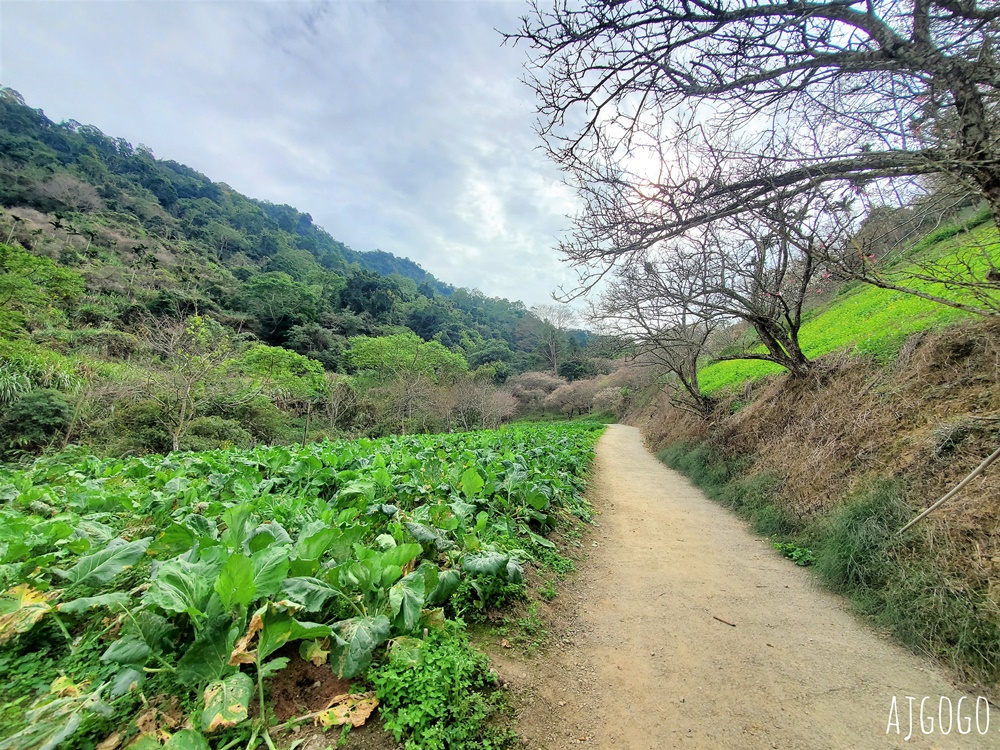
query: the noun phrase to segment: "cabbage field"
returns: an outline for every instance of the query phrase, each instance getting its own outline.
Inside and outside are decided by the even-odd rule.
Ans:
[[[303,718],[325,728],[361,724],[381,700],[386,727],[411,748],[459,747],[476,729],[461,729],[460,716],[407,715],[393,680],[418,679],[430,649],[462,635],[460,620],[502,602],[521,587],[525,567],[556,553],[546,536],[564,516],[588,517],[582,493],[600,424],[519,425],[495,431],[318,443],[311,445],[109,459],[66,453],[41,459],[27,469],[0,470],[0,688],[0,750],[37,750],[60,747],[136,750],[273,746],[272,681],[296,659],[323,666],[352,685],[334,704]],[[491,746],[481,735],[474,746]]]

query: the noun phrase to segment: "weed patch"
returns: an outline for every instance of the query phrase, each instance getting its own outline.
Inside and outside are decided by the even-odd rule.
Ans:
[[[880,482],[847,500],[828,517],[817,553],[816,570],[832,588],[851,597],[859,610],[890,630],[904,643],[914,649],[930,652],[949,662],[963,675],[993,681],[1000,675],[1000,620],[996,606],[985,592],[951,579],[932,564],[915,532],[901,538],[895,533],[912,515],[912,509],[904,502],[901,482]]]
[[[544,584],[539,591],[540,598],[550,602],[554,600],[558,596],[558,592],[556,589],[554,579],[548,579]]]
[[[494,726],[503,705],[502,694],[497,692],[497,678],[490,669],[488,658],[471,648],[463,628],[451,622],[445,629],[431,632],[424,642],[419,664],[391,658],[370,673],[370,680],[375,686],[384,727],[409,750],[457,750],[468,749],[499,750],[513,746],[516,736],[508,730]]]
[[[516,621],[521,634],[517,639],[525,643],[528,653],[532,653],[544,644],[545,640],[548,636],[548,632],[543,621],[538,614],[536,602],[531,602],[523,616]]]
[[[814,564],[816,560],[815,553],[808,548],[799,546],[795,543],[772,540],[772,546],[785,557],[793,561],[797,565],[801,567],[806,567]]]

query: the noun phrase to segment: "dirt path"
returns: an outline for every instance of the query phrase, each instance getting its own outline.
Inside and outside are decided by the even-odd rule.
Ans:
[[[955,707],[964,693],[952,686],[931,662],[908,653],[858,620],[843,600],[819,588],[808,572],[783,559],[728,511],[711,502],[681,476],[660,464],[644,447],[637,429],[613,425],[600,440],[589,496],[597,511],[600,528],[585,541],[588,554],[572,584],[552,605],[567,628],[544,655],[532,657],[498,649],[494,661],[511,686],[529,696],[521,710],[519,732],[531,748],[765,748],[1000,747],[1000,709],[995,708],[987,735],[976,734],[974,695],[962,703],[962,716],[972,717],[971,733],[959,737],[957,724],[947,736],[937,729],[940,696],[947,696]],[[923,737],[919,724],[919,701],[927,695],[935,732]],[[886,732],[894,695],[897,701],[900,734]],[[905,742],[910,726],[907,696],[915,697],[913,736]]]

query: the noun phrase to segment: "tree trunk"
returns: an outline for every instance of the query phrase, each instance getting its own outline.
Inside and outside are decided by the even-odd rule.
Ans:
[[[800,348],[796,338],[783,331],[772,330],[773,326],[764,321],[754,321],[753,325],[761,340],[768,352],[770,360],[786,368],[795,377],[803,377],[808,374],[812,363],[805,357]]]
[[[189,410],[188,408],[191,386],[187,385],[181,399],[180,414],[179,412],[176,429],[172,433],[172,451],[179,451],[179,442],[184,432]]]
[[[1000,178],[983,187],[983,192],[989,205],[994,223],[998,230],[1000,230]]]
[[[965,175],[977,184],[990,207],[995,224],[1000,230],[1000,171],[994,157],[995,134],[992,126],[993,120],[988,113],[980,91],[965,69],[958,63],[951,63],[955,66],[950,72],[948,84],[954,98],[954,106],[958,116],[958,155],[967,166],[959,168]]]
[[[312,404],[310,402],[307,406],[307,410],[305,424],[301,443],[303,448],[306,446],[307,437],[310,421]]]
[[[74,405],[74,408],[68,423],[67,428],[60,446],[60,450],[65,450],[69,443],[72,435],[76,427],[77,422],[85,400],[89,393],[86,388],[81,388],[80,393]]]

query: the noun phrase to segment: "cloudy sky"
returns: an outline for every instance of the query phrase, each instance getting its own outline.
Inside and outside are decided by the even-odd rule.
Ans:
[[[524,0],[497,2],[473,0],[337,0],[310,2],[207,2],[203,0],[27,0],[1,0],[0,5],[0,80],[54,120],[73,119],[152,149],[157,156],[182,162],[255,198],[293,205],[355,250],[381,249],[412,259],[444,281],[532,304],[548,301],[550,292],[575,277],[552,249],[576,203],[557,172],[536,148],[532,93],[519,80],[525,50],[502,45],[498,29],[513,30],[526,7]]]

